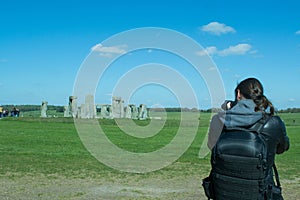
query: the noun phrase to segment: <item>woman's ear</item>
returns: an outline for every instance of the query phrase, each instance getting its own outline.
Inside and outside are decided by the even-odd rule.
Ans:
[[[242,96],[239,89],[237,89],[237,100],[241,100],[242,98]]]

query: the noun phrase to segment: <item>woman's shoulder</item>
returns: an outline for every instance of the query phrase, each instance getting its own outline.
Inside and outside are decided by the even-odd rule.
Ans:
[[[280,116],[275,115],[271,115],[266,118],[268,118],[266,124],[264,126],[265,129],[274,129],[283,128],[285,126],[284,123],[280,117]]]
[[[283,122],[280,116],[276,115],[272,115],[270,116],[270,120],[271,120],[275,123],[282,123]]]

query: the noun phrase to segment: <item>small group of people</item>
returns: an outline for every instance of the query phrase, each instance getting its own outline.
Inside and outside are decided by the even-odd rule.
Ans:
[[[209,176],[204,179],[202,184],[206,195],[208,199],[223,200],[245,199],[252,200],[283,200],[278,174],[275,163],[275,155],[280,154],[288,150],[290,145],[284,122],[279,117],[274,115],[274,106],[264,94],[264,90],[260,81],[255,78],[247,78],[239,83],[235,89],[235,99],[232,101],[227,101],[221,106],[224,110],[213,116],[210,124],[208,136],[208,146],[211,151],[211,170]]]
[[[12,117],[19,117],[20,111],[18,108],[14,107],[13,108],[10,112],[8,109],[4,109],[4,108],[0,106],[0,118],[11,116]]]

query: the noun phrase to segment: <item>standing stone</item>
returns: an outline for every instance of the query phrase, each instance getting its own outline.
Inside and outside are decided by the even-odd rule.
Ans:
[[[131,105],[132,113],[132,119],[138,119],[138,110],[136,106],[135,105]]]
[[[115,118],[123,118],[124,116],[124,102],[121,97],[112,97],[112,117]]]
[[[101,115],[100,111],[101,109],[101,105],[97,104],[95,104],[95,116],[96,118],[100,118],[99,113]]]
[[[107,118],[112,118],[111,107],[111,105],[103,104],[105,105],[101,105],[101,109],[100,114],[101,112],[100,118],[109,119]]]
[[[145,104],[141,104],[139,108],[139,118],[138,116],[139,120],[144,120],[148,118],[147,108]]]
[[[105,118],[106,114],[105,116],[106,106],[104,105],[100,105],[100,117],[101,119]]]
[[[70,111],[69,106],[64,106],[64,117],[70,117]]]
[[[77,101],[77,97],[75,96],[70,96],[69,99],[69,105],[70,113],[73,118],[76,118],[78,115]]]
[[[48,102],[47,101],[43,101],[41,107],[41,117],[45,117],[46,119],[47,115],[47,106]]]
[[[132,104],[130,104],[127,106],[126,113],[126,118],[134,119],[138,119],[138,111],[136,106]]]
[[[94,96],[92,95],[87,95],[85,99],[85,108],[84,110],[85,114],[85,118],[92,119],[96,117],[96,109],[94,101]]]
[[[132,116],[132,111],[130,106],[128,105],[125,110],[126,111],[125,118],[131,119],[132,118],[131,114]]]
[[[87,118],[86,113],[86,108],[85,104],[80,104],[82,105],[78,107],[78,112],[77,110],[78,118],[82,118],[83,119]]]

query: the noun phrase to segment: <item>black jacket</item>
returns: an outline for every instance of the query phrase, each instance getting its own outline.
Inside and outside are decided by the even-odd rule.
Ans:
[[[282,120],[281,120],[279,116],[270,116],[267,122],[264,126],[261,134],[263,135],[268,146],[268,160],[270,161],[274,160],[275,153],[280,154],[289,149],[289,139],[286,133],[286,129],[284,124]],[[267,164],[271,165],[274,163],[269,163]]]
[[[208,139],[208,148],[212,149],[219,137],[224,127],[232,128],[237,127],[245,128],[249,127],[253,125],[265,116],[262,112],[254,112],[255,104],[252,100],[248,99],[244,99],[237,102],[235,106],[229,110],[222,112],[220,112],[213,117],[210,124]],[[270,118],[264,126],[262,132],[262,134],[266,139],[269,151],[268,160],[274,160],[275,153],[279,154],[289,149],[289,139],[286,133],[286,129],[284,124],[280,117],[276,116],[270,116]]]

